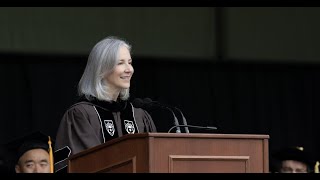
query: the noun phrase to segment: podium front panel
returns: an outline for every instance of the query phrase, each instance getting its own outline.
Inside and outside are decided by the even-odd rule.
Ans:
[[[254,135],[232,134],[200,134],[194,133],[190,134],[182,133],[178,134],[174,133],[145,133],[141,134],[126,135],[101,145],[86,150],[70,157],[69,160],[68,172],[72,172],[104,173],[108,172],[141,173],[228,173],[269,173],[268,150],[268,135]]]

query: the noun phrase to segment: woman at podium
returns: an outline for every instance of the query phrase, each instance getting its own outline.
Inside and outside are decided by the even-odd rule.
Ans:
[[[130,81],[134,71],[132,64],[133,61],[130,54],[131,48],[129,43],[117,37],[107,37],[96,44],[90,52],[86,66],[78,85],[79,101],[68,108],[62,118],[56,135],[55,152],[55,172],[65,172],[67,165],[67,161],[68,157],[84,150],[106,142],[112,139],[128,134],[147,132],[156,132],[156,128],[150,115],[144,110],[140,108],[136,108],[128,101],[130,85]]]

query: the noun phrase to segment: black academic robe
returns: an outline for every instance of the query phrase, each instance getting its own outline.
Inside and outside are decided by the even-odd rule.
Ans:
[[[119,137],[125,134],[149,132],[156,132],[156,128],[150,115],[144,109],[133,107],[131,103],[127,101],[115,102],[111,103],[97,100],[91,101],[82,101],[71,106],[65,113],[60,123],[57,133],[55,143],[54,153],[55,163],[55,172],[62,171],[66,172],[67,162],[68,157],[84,150],[104,143],[109,140]]]

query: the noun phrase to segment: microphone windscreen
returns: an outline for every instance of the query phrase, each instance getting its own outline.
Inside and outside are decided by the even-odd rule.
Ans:
[[[148,104],[149,103],[153,102],[152,99],[148,98],[144,98],[144,103]]]
[[[150,110],[154,108],[156,107],[153,105],[155,105],[152,100],[153,99],[148,98],[144,98],[143,102],[145,107],[146,108]]]
[[[133,106],[138,108],[142,108],[144,105],[144,104],[143,100],[139,98],[135,98],[132,103],[133,103]]]

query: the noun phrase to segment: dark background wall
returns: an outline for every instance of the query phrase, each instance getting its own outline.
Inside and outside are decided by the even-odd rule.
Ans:
[[[0,143],[4,143],[12,139],[33,131],[41,131],[54,137],[63,113],[76,99],[76,89],[90,50],[97,41],[108,35],[115,35],[126,38],[133,46],[133,56],[135,72],[132,82],[131,99],[148,97],[165,104],[179,107],[184,113],[190,125],[217,126],[222,133],[270,134],[270,151],[286,145],[300,145],[313,150],[315,156],[319,157],[320,144],[317,140],[319,136],[319,81],[320,75],[319,26],[316,22],[320,15],[319,8],[279,8],[275,7],[265,8],[168,8],[30,8],[2,8],[0,10],[0,40],[0,76],[2,84],[0,91],[2,101],[0,111]],[[163,112],[154,116],[157,125],[164,131],[171,125],[170,116]]]

